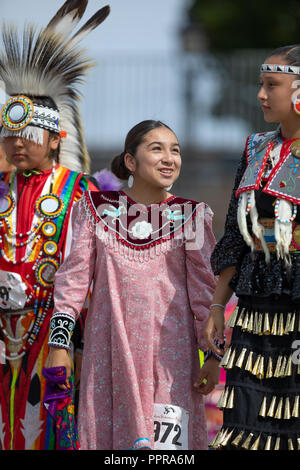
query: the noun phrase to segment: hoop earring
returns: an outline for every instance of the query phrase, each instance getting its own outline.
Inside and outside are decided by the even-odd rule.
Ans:
[[[134,180],[134,178],[132,174],[131,174],[128,179],[127,186],[128,184],[128,188],[132,188]]]

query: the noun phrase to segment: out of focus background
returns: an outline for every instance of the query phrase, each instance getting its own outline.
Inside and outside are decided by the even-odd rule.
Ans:
[[[259,66],[270,50],[280,45],[297,42],[300,9],[298,0],[286,0],[283,5],[277,0],[254,0],[247,2],[226,0],[107,0],[111,7],[111,13],[107,20],[84,40],[84,46],[97,63],[82,90],[83,97],[82,108],[87,141],[92,160],[92,171],[109,166],[110,160],[121,151],[128,130],[139,121],[146,119],[161,119],[173,128],[182,145],[183,167],[181,177],[173,189],[179,195],[207,202],[215,213],[214,228],[217,239],[221,236],[229,198],[236,168],[248,133],[271,129],[264,122],[256,97],[258,86]],[[26,22],[44,26],[63,3],[63,0],[42,1],[38,0],[16,0],[12,2],[1,2],[1,15],[4,22],[22,25]],[[83,21],[87,19],[106,3],[99,0],[90,0]]]
[[[87,82],[82,88],[82,112],[87,142],[92,161],[92,172],[109,166],[112,158],[123,150],[123,144],[127,133],[132,126],[145,119],[158,119],[164,121],[175,131],[181,144],[183,163],[181,176],[172,190],[181,196],[207,202],[214,212],[214,230],[217,240],[222,234],[226,213],[237,166],[244,148],[246,138],[250,133],[274,129],[275,125],[267,125],[264,121],[256,96],[259,84],[259,66],[274,48],[299,42],[300,5],[298,0],[252,0],[248,2],[233,0],[118,0],[90,0],[84,19],[85,21],[107,2],[111,7],[111,13],[107,20],[84,40],[83,45],[97,64],[90,72]],[[65,0],[53,0],[49,2],[37,0],[6,2],[1,0],[1,15],[4,22],[22,26],[25,22],[45,26]],[[215,407],[226,377],[222,370],[221,383],[218,389],[207,398],[207,412],[210,437],[214,435],[222,420],[222,413]],[[227,316],[236,305],[233,298],[228,307]]]

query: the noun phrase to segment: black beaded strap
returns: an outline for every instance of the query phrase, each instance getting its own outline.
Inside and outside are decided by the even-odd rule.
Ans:
[[[211,350],[208,350],[204,352],[204,362],[205,362],[211,357],[213,357],[220,361],[222,360],[223,356],[220,355]],[[224,342],[222,343],[219,342],[216,338],[214,342],[217,347],[218,348],[223,350],[225,347],[225,336],[224,338]]]
[[[50,331],[48,345],[50,346],[68,349],[70,348],[70,343],[73,332],[75,326],[75,322],[74,318],[71,314],[59,312],[53,315],[50,322]]]

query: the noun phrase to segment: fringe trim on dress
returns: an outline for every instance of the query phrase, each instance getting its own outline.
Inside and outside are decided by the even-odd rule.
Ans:
[[[239,450],[300,450],[300,435],[293,433],[293,437],[288,436],[278,435],[280,433],[272,433],[239,429],[234,427],[222,427],[208,446],[213,449],[222,450],[227,447],[233,447]]]
[[[226,325],[232,328],[237,326],[249,333],[260,335],[268,335],[283,336],[296,331],[300,332],[300,317],[299,312],[277,313],[273,314],[273,319],[269,312],[262,312],[244,307],[237,306],[231,316]]]
[[[266,355],[260,354],[241,346],[236,347],[230,346],[225,353],[219,365],[221,367],[227,370],[237,367],[254,375],[259,379],[284,378],[292,376],[294,370],[296,369],[296,374],[300,375],[300,364],[299,360],[295,361],[292,353],[285,355],[280,353],[275,356],[270,354]]]

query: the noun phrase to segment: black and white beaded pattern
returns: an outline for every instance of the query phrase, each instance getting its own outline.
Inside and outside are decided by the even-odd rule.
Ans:
[[[68,349],[70,348],[70,343],[72,335],[74,330],[75,324],[74,317],[68,313],[62,312],[58,312],[53,315],[50,322],[50,331],[48,345],[50,346]]]

